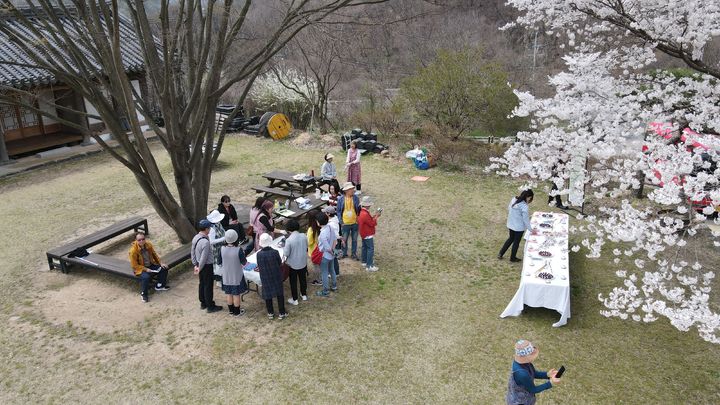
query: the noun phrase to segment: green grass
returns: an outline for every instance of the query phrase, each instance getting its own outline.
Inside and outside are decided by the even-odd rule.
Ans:
[[[378,273],[367,273],[343,261],[339,294],[289,307],[290,317],[283,321],[267,321],[263,303],[253,294],[245,298],[246,316],[236,320],[223,313],[208,316],[197,309],[196,279],[187,268],[171,272],[172,291],[152,295],[150,304],[141,305],[135,282],[82,270],[66,274],[46,271],[45,250],[117,220],[135,214],[149,217],[152,241],[167,250],[179,244],[158,218],[127,170],[104,153],[0,181],[0,223],[5,225],[0,237],[2,266],[0,270],[0,359],[0,403],[190,403],[219,403],[246,397],[252,403],[302,402],[307,403],[464,403],[495,404],[503,402],[514,341],[522,336],[536,342],[543,352],[535,364],[542,369],[566,365],[564,384],[540,395],[543,403],[720,403],[720,348],[700,340],[694,332],[680,333],[664,320],[645,325],[601,317],[598,294],[608,292],[616,281],[613,268],[606,260],[590,260],[579,254],[571,254],[572,317],[565,328],[551,328],[560,315],[545,309],[530,309],[517,318],[498,318],[518,286],[520,268],[494,258],[505,236],[505,206],[516,185],[504,179],[429,170],[430,180],[422,184],[408,180],[418,172],[406,161],[367,157],[363,159],[363,189],[384,208],[376,241]],[[318,170],[325,150],[300,149],[289,144],[248,137],[228,138],[210,190],[210,209],[226,193],[238,202],[250,203],[256,197],[249,187],[265,182],[260,175],[274,168],[302,171]],[[106,253],[125,256],[129,238],[106,246]],[[162,157],[159,165],[169,175],[170,161]],[[224,297],[216,290],[216,301],[224,304]]]

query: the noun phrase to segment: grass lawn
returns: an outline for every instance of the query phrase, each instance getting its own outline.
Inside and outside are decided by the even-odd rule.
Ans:
[[[152,240],[161,254],[179,244],[157,217],[127,169],[104,153],[0,181],[1,262],[0,271],[0,403],[231,403],[290,403],[503,403],[514,341],[522,336],[536,342],[542,352],[535,364],[541,369],[566,365],[565,383],[539,395],[541,403],[585,404],[720,403],[720,347],[703,342],[694,332],[680,333],[664,320],[645,325],[601,317],[598,293],[607,293],[616,280],[608,260],[592,260],[571,252],[572,317],[565,328],[551,328],[560,315],[550,310],[530,309],[517,318],[498,318],[518,286],[520,266],[494,258],[506,235],[506,204],[516,187],[506,179],[431,170],[429,182],[418,183],[408,180],[418,173],[410,163],[370,156],[363,159],[363,189],[384,208],[376,241],[377,273],[365,273],[356,262],[341,261],[340,292],[327,299],[316,298],[311,286],[309,302],[289,307],[289,319],[267,321],[262,300],[249,294],[242,306],[249,312],[239,320],[222,313],[206,314],[198,308],[196,280],[188,266],[170,271],[171,291],[151,294],[150,304],[142,304],[135,281],[79,269],[67,274],[47,270],[44,251],[130,215],[148,216]],[[250,186],[265,183],[260,174],[276,168],[297,171],[318,170],[325,151],[297,148],[289,142],[273,142],[248,136],[227,139],[211,189],[211,207],[227,192],[235,202],[249,203],[255,198]],[[124,258],[132,238],[129,234],[99,247],[103,252]],[[169,175],[170,163],[164,158],[160,164]],[[224,296],[216,288],[216,301],[224,304]]]

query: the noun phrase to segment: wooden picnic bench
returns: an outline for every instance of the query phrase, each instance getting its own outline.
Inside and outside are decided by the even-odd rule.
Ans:
[[[64,266],[73,265],[107,272],[133,279],[137,279],[131,266],[129,260],[126,260],[95,253],[91,253],[87,256],[83,257],[71,257],[65,256],[60,259]],[[165,263],[168,269],[176,266],[184,262],[190,258],[190,254],[191,244],[185,244],[161,257],[161,262]]]
[[[258,193],[264,193],[264,197],[267,197],[271,195],[277,195],[289,198],[292,196],[297,195],[290,191],[280,188],[261,186],[255,186],[251,188]]]
[[[112,224],[108,227],[81,238],[65,245],[50,250],[46,252],[48,263],[50,270],[59,267],[63,273],[67,272],[63,258],[67,258],[68,255],[76,249],[87,249],[131,230],[137,231],[142,230],[147,234],[149,234],[147,219],[139,217],[132,217]]]

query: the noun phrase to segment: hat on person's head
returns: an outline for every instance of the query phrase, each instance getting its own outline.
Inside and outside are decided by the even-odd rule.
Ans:
[[[333,206],[327,206],[322,210],[325,214],[329,215],[333,215],[336,214],[336,208]]]
[[[373,205],[373,202],[369,196],[363,196],[361,202],[361,206],[368,207]]]
[[[355,187],[353,183],[351,182],[347,182],[343,184],[342,191],[346,191],[351,189],[355,189]]]
[[[334,155],[332,153],[328,153],[327,155],[326,153],[325,159],[326,161],[334,158]]]
[[[221,221],[225,216],[226,215],[221,213],[217,210],[213,210],[207,217],[208,221],[212,223],[217,223]]]
[[[273,241],[273,238],[267,233],[263,233],[260,237],[259,241],[259,245],[262,249],[271,245]]]
[[[530,341],[520,339],[516,342],[515,346],[515,350],[514,359],[517,363],[522,364],[530,363],[536,359],[539,353],[539,349],[533,345]]]
[[[211,227],[212,226],[211,222],[206,219],[203,219],[199,221],[198,225],[199,229],[206,229]]]
[[[226,243],[231,244],[235,243],[238,239],[238,233],[234,229],[230,229],[225,232],[225,239]]]

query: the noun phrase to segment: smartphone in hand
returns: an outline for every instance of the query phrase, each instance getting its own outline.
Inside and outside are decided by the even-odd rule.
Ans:
[[[565,370],[564,364],[557,372],[555,376],[555,378],[561,378]]]

